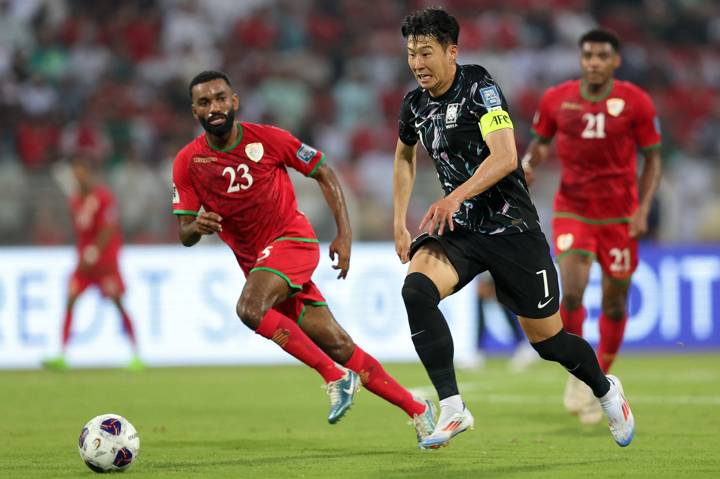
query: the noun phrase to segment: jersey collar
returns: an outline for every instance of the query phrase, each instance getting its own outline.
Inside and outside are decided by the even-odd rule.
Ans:
[[[603,91],[596,95],[590,94],[587,90],[587,85],[585,80],[581,80],[580,87],[580,91],[582,98],[588,101],[593,102],[599,102],[607,98],[610,94],[612,90],[614,82],[614,80],[612,77]]]
[[[461,70],[461,65],[456,64],[456,72],[452,83],[448,90],[438,97],[433,97],[428,90],[428,95],[431,101],[438,102],[443,100],[451,94],[455,88],[459,81]]]
[[[212,149],[223,153],[228,152],[232,150],[239,145],[242,139],[243,135],[243,129],[241,124],[238,121],[236,124],[238,128],[238,136],[235,142],[231,145],[225,148],[219,148],[213,145],[209,140],[206,133],[205,137],[207,145]]]

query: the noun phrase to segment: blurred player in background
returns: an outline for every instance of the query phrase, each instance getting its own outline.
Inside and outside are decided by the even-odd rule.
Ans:
[[[137,342],[132,322],[122,302],[122,298],[125,288],[120,272],[118,259],[122,241],[116,202],[113,194],[110,189],[99,181],[94,173],[94,163],[91,154],[80,152],[71,161],[71,167],[76,186],[76,192],[70,196],[69,201],[76,237],[78,263],[69,281],[68,295],[61,342],[62,351],[58,357],[47,360],[42,364],[47,368],[57,370],[66,370],[70,368],[64,356],[70,340],[74,306],[79,296],[90,286],[97,286],[104,297],[109,298],[116,307],[133,350],[133,356],[127,368],[131,370],[140,370],[145,367],[139,356]]]
[[[508,363],[508,368],[514,372],[521,372],[540,359],[537,353],[528,342],[516,318],[512,311],[497,301],[495,285],[491,275],[486,272],[479,275],[476,282],[477,331],[476,342],[476,349],[471,357],[459,363],[459,367],[465,369],[482,369],[486,361],[486,356],[484,350],[485,337],[487,332],[486,307],[489,303],[497,302],[500,308],[503,317],[511,333],[515,349]]]
[[[434,432],[421,443],[426,447],[442,447],[459,433],[473,426],[474,420],[460,396],[453,363],[454,345],[448,324],[438,306],[440,301],[463,287],[486,269],[494,278],[499,301],[515,312],[531,344],[543,359],[557,362],[590,387],[603,404],[613,437],[619,446],[627,446],[634,436],[634,421],[618,378],[603,374],[592,348],[585,340],[564,330],[559,312],[559,291],[556,270],[518,161],[512,122],[508,113],[508,105],[499,87],[482,65],[457,65],[459,26],[457,20],[440,8],[429,8],[406,16],[401,29],[406,42],[408,64],[420,87],[405,95],[401,106],[394,175],[394,232],[396,251],[402,263],[410,263],[402,290],[415,348],[439,396],[441,412]],[[424,232],[413,241],[405,223],[414,181],[418,139],[429,153],[446,196],[430,206],[420,225]]]
[[[352,237],[343,193],[333,170],[325,164],[325,154],[299,141],[287,131],[271,126],[234,121],[240,103],[227,76],[223,72],[207,71],[197,75],[189,84],[193,115],[207,132],[184,147],[176,157],[173,170],[173,211],[178,219],[180,240],[186,246],[193,246],[205,235],[216,233],[233,251],[247,279],[235,309],[243,323],[258,334],[275,342],[288,353],[318,372],[326,382],[331,404],[328,420],[332,425],[340,420],[350,407],[361,383],[369,390],[399,407],[411,417],[416,428],[418,443],[434,429],[434,408],[429,401],[417,399],[393,379],[374,358],[357,346],[336,321],[311,277],[319,261],[319,244],[310,222],[297,208],[294,190],[286,168],[292,168],[317,181],[336,221],[337,235],[330,245],[330,257],[339,261],[332,267],[339,270],[338,280],[348,274]]]
[[[522,162],[528,182],[533,180],[533,169],[548,158],[550,140],[557,135],[557,152],[562,166],[561,183],[555,197],[553,223],[553,240],[560,269],[563,293],[561,313],[566,331],[582,336],[583,321],[586,315],[582,300],[593,261],[597,259],[602,269],[602,309],[599,321],[600,340],[597,353],[602,370],[607,373],[621,345],[627,319],[627,300],[631,277],[638,263],[638,238],[647,231],[652,201],[661,175],[660,135],[659,124],[652,101],[643,90],[631,83],[613,79],[614,72],[621,64],[619,39],[609,31],[597,29],[584,34],[579,41],[582,78],[566,82],[545,91],[533,122],[534,137]],[[600,405],[585,385],[571,376],[566,386],[564,404],[571,413],[578,414],[582,423],[596,423],[603,417]],[[642,151],[645,159],[638,185],[636,163],[638,146]]]

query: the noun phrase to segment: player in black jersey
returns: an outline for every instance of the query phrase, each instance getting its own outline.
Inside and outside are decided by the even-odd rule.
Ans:
[[[563,330],[559,312],[559,291],[556,271],[517,157],[512,124],[504,95],[489,73],[480,65],[457,65],[459,27],[455,18],[440,8],[429,8],[406,16],[401,31],[407,42],[408,65],[420,86],[406,95],[401,107],[394,171],[394,235],[397,254],[403,263],[411,262],[402,290],[415,348],[439,396],[441,413],[434,432],[422,441],[421,448],[435,448],[447,445],[451,438],[473,426],[474,420],[459,395],[453,363],[453,341],[446,321],[438,307],[440,300],[460,289],[481,272],[488,270],[495,280],[498,300],[516,314],[530,342],[542,358],[558,362],[591,388],[605,410],[614,439],[621,446],[629,445],[634,433],[634,420],[617,378],[603,374],[592,348],[584,339]],[[434,162],[446,197],[430,206],[419,227],[424,233],[412,240],[406,225],[406,214],[414,182],[416,149],[418,138]]]

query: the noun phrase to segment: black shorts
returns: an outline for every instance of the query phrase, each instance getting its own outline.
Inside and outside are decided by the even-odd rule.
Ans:
[[[442,248],[458,274],[459,280],[454,290],[458,291],[479,274],[487,270],[494,278],[498,301],[520,316],[531,318],[546,318],[559,310],[559,290],[557,274],[546,239],[540,229],[508,235],[488,235],[472,232],[455,224],[454,231],[446,230],[442,236],[424,233],[413,240],[410,251],[411,258],[420,247],[430,241],[436,241]]]

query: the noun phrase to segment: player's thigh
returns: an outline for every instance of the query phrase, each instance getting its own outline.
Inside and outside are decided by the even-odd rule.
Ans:
[[[440,244],[436,241],[428,241],[419,248],[412,257],[409,268],[408,274],[417,272],[425,275],[434,283],[437,288],[441,298],[445,298],[454,292],[455,288],[459,281],[459,277],[457,272]]]
[[[627,280],[631,277],[638,265],[638,242],[629,236],[629,225],[626,223],[613,224],[603,225],[598,236],[598,261],[604,273],[609,277],[619,280]]]
[[[254,270],[249,273],[238,301],[237,310],[239,316],[245,320],[245,317],[252,316],[262,315],[274,306],[286,300],[291,295],[291,287],[286,279],[274,272],[263,270]]]
[[[563,294],[566,296],[573,296],[577,297],[581,300],[588,283],[591,269],[594,260],[594,256],[582,253],[570,252],[562,255],[558,259]]]
[[[559,288],[557,274],[548,244],[542,232],[539,229],[511,235],[489,236],[483,239],[483,245],[487,250],[486,261],[490,272],[494,279],[498,301],[504,305],[517,315],[529,318],[545,318],[554,314],[559,309]]]

